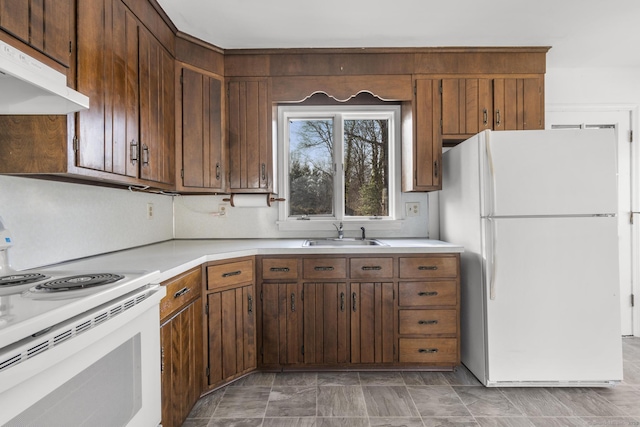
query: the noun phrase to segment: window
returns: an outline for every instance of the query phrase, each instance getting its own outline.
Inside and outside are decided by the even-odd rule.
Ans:
[[[396,200],[399,196],[399,144],[399,126],[400,106],[369,106],[282,106],[278,108],[278,153],[280,190],[287,202],[281,204],[280,219],[285,221],[294,220],[328,221],[375,220],[392,220],[396,218]]]

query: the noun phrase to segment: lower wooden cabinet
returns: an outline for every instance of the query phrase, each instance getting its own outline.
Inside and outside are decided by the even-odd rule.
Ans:
[[[332,365],[349,363],[350,359],[349,344],[350,340],[349,313],[350,307],[348,285],[344,283],[303,283],[304,296],[303,307],[304,311],[303,318],[303,358],[305,364],[320,365]]]
[[[377,257],[349,256],[257,257],[256,265],[260,294],[258,344],[258,367],[266,370],[323,368],[345,369],[399,367],[433,368],[446,369],[459,365],[459,257],[454,254],[403,255]]]
[[[206,389],[211,390],[256,369],[257,365],[256,348],[256,320],[257,304],[254,279],[255,275],[253,256],[231,260],[209,263],[206,267],[207,277],[205,289],[205,310],[207,318],[206,323],[207,327],[204,339],[206,344]]]
[[[193,406],[200,397],[202,386],[202,337],[203,319],[200,292],[202,285],[202,277],[200,267],[185,273],[165,283],[167,287],[167,294],[161,302],[160,310],[161,316],[161,373],[162,425],[166,427],[182,425]]]
[[[208,317],[209,385],[214,386],[232,379],[256,368],[256,316],[255,286],[251,284],[209,294],[207,296]]]
[[[351,283],[351,363],[371,364],[376,363],[394,363],[394,283]]]
[[[261,293],[261,365],[267,367],[274,367],[282,365],[294,365],[303,363],[303,322],[302,285],[297,283],[263,283]]]

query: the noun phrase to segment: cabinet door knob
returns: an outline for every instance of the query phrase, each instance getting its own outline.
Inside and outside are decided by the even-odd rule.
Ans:
[[[488,125],[488,112],[486,108],[484,109],[483,110],[483,125],[486,126]]]
[[[357,296],[355,292],[353,292],[352,295],[352,311],[355,312],[357,311]]]
[[[136,141],[132,139],[130,143],[130,162],[135,165],[138,160],[138,145]]]
[[[239,275],[241,274],[241,271],[239,270],[237,271],[236,271],[224,273],[222,275],[223,278]]]
[[[248,295],[248,313],[252,313],[253,311],[253,297],[252,295]]]
[[[434,325],[438,324],[438,320],[421,320],[417,322],[419,323],[417,324],[424,325]]]
[[[438,267],[436,266],[420,266],[419,265],[418,270],[423,271],[427,270],[430,271],[434,271],[438,269]]]
[[[437,296],[438,294],[438,292],[436,291],[430,291],[426,292],[420,292],[419,291],[418,296]]]
[[[437,348],[429,348],[427,349],[418,349],[418,352],[421,353],[431,354],[439,352]]]
[[[184,295],[189,292],[190,292],[191,289],[187,287],[185,287],[175,293],[174,294],[174,298],[178,298]]]
[[[340,311],[343,312],[345,311],[345,293],[343,292],[341,292],[340,297]]]
[[[216,164],[215,174],[216,180],[220,180],[221,176],[220,164],[218,161]]]
[[[149,154],[149,148],[146,144],[142,144],[142,165],[144,166],[148,166],[150,157]]]

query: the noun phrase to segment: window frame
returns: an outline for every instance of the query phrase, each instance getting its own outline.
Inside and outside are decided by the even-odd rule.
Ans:
[[[279,195],[285,198],[284,202],[279,203],[279,216],[278,225],[280,230],[333,230],[333,224],[337,222],[348,224],[366,225],[368,228],[380,230],[396,230],[401,228],[401,164],[400,160],[401,146],[401,105],[327,105],[323,106],[279,105],[277,109],[277,147],[276,145],[278,171]],[[344,161],[343,124],[344,120],[361,119],[382,119],[389,119],[389,207],[388,216],[383,217],[345,216],[344,185]],[[334,216],[289,216],[289,121],[291,119],[333,119],[334,143],[333,159],[340,173],[334,173]],[[336,135],[340,136],[338,143]]]

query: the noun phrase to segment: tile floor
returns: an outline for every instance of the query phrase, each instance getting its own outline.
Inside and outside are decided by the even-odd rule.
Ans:
[[[248,426],[275,427],[370,427],[501,426],[640,426],[640,338],[625,338],[623,342],[624,352],[624,382],[613,388],[484,388],[463,366],[451,373],[419,372],[403,372],[267,373],[255,373],[200,399],[189,415],[184,427]]]

